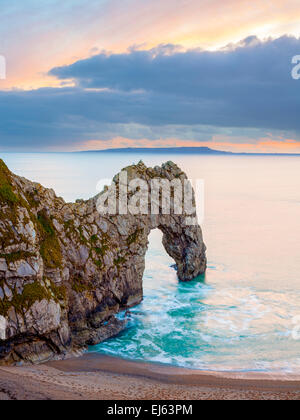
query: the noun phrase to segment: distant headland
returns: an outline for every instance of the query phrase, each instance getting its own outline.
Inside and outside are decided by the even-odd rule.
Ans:
[[[244,152],[242,153],[236,152],[224,151],[212,149],[208,147],[173,147],[157,148],[130,147],[126,148],[113,148],[107,149],[79,151],[74,153],[116,153],[139,154],[170,154],[187,155],[191,154],[208,155],[242,155],[261,156],[259,155],[268,156],[300,156],[300,154],[295,153],[291,154],[287,153],[248,153]]]
[[[220,151],[212,149],[208,147],[176,147],[154,148],[147,148],[129,147],[127,148],[114,148],[97,150],[93,150],[81,151],[88,153],[92,152],[111,153],[138,153],[161,154],[195,154],[223,154],[221,155],[228,154],[232,154],[234,153],[224,151]]]

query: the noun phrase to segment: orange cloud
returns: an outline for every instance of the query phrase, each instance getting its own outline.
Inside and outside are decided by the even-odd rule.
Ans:
[[[151,48],[159,44],[166,43],[180,44],[187,48],[201,47],[214,49],[231,42],[235,42],[249,35],[257,35],[261,37],[271,36],[276,37],[287,33],[296,35],[300,35],[300,4],[298,0],[274,0],[270,1],[252,0],[206,0],[202,1],[196,0],[153,0],[149,1],[131,0],[111,0],[104,6],[99,2],[84,2],[80,5],[74,5],[69,11],[67,7],[52,8],[48,13],[45,5],[42,10],[34,10],[36,16],[29,10],[20,7],[19,13],[6,13],[4,23],[6,27],[5,33],[7,49],[0,52],[6,55],[8,67],[7,71],[8,79],[0,82],[0,89],[15,87],[29,89],[44,86],[56,86],[58,82],[45,76],[46,72],[54,67],[69,64],[88,55],[93,47],[115,52],[125,51],[130,46],[143,44],[143,48]]]

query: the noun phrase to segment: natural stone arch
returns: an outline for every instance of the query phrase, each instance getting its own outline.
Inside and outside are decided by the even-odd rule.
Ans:
[[[14,175],[1,162],[0,177],[7,184],[5,189],[9,202],[2,199],[0,223],[1,254],[0,263],[0,307],[1,325],[5,325],[0,337],[0,361],[45,360],[91,344],[96,344],[118,333],[125,326],[113,316],[121,310],[139,303],[143,296],[143,277],[145,266],[145,256],[148,246],[148,237],[151,230],[158,228],[163,232],[163,244],[168,254],[175,260],[179,279],[183,281],[191,280],[206,270],[205,247],[199,225],[186,225],[186,214],[162,214],[159,202],[159,214],[125,215],[100,215],[97,209],[98,196],[86,201],[81,200],[76,203],[65,203],[62,198],[57,198],[53,190],[45,189],[40,185]],[[144,180],[150,188],[153,178],[186,181],[186,175],[171,161],[159,167],[148,168],[141,162],[124,169],[129,181],[136,178]],[[113,179],[116,183],[116,191],[120,192],[118,175]]]
[[[126,249],[128,249],[130,259],[126,257],[126,263],[132,266],[132,270],[135,271],[135,284],[139,289],[139,300],[142,296],[142,281],[149,234],[151,230],[158,229],[162,231],[163,235],[163,244],[166,251],[174,260],[176,264],[179,280],[184,281],[192,280],[200,274],[204,273],[206,269],[206,248],[204,243],[200,226],[196,223],[192,225],[187,225],[187,220],[196,219],[196,213],[189,215],[185,213],[178,215],[174,214],[172,203],[170,214],[162,214],[161,201],[159,203],[159,213],[155,215],[151,214],[151,206],[149,201],[149,210],[147,215],[138,215],[134,216],[129,214],[105,217],[96,213],[95,217],[100,227],[103,222],[110,225],[110,237],[114,231],[113,226],[118,227],[117,238],[121,251],[121,258],[126,256]],[[148,168],[141,161],[138,165],[134,165],[124,168],[122,172],[126,171],[128,183],[133,179],[139,178],[145,180],[148,185],[148,191],[151,192],[151,183],[153,179],[166,179],[170,181],[177,178],[182,183],[187,180],[186,176],[177,165],[171,162],[162,165],[162,167]],[[116,185],[116,190],[119,191],[119,174],[113,178]],[[97,208],[97,196],[91,200],[91,207]],[[132,289],[128,304],[130,307],[132,299],[135,294]],[[135,265],[138,270],[133,270]],[[127,200],[130,201],[130,193]],[[99,234],[101,238],[101,228]]]

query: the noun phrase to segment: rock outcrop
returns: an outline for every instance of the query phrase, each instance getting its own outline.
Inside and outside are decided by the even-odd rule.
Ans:
[[[51,190],[11,173],[0,159],[0,363],[40,362],[55,358],[63,358],[69,353],[100,342],[119,333],[125,325],[114,316],[120,311],[139,303],[143,297],[142,281],[149,234],[152,229],[159,228],[163,233],[163,243],[166,250],[175,260],[179,279],[183,281],[191,280],[206,270],[205,247],[199,225],[186,225],[186,214],[162,214],[161,203],[159,214],[117,215],[100,215],[97,209],[98,196],[87,201],[79,200],[75,203],[66,203]],[[141,162],[125,169],[129,180],[138,177],[150,184],[154,178],[185,181],[186,176],[175,164],[169,162],[160,167],[148,168]],[[118,175],[114,180],[118,183]]]

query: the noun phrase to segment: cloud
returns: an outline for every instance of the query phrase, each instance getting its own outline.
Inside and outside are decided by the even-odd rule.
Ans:
[[[300,121],[299,116],[300,98],[296,91],[300,83],[291,78],[291,58],[300,53],[300,39],[285,36],[275,40],[261,41],[255,37],[250,37],[236,45],[230,45],[219,51],[188,50],[183,51],[172,45],[158,47],[149,51],[131,50],[125,54],[99,54],[71,65],[52,69],[50,74],[63,82],[71,78],[76,82],[76,87],[47,88],[30,91],[0,91],[0,146],[48,147],[65,143],[67,147],[87,140],[108,139],[119,137],[138,139],[176,138],[201,141],[209,141],[216,134],[232,135],[237,143],[241,137],[254,138],[266,137],[267,132],[277,133],[280,138],[285,135],[300,140]]]
[[[236,42],[251,34],[263,37],[269,36],[278,37],[285,34],[299,35],[300,3],[296,0],[275,0],[269,1],[251,0],[162,0],[31,0],[1,1],[0,54],[5,55],[9,64],[7,80],[0,85],[7,88],[20,87],[28,89],[49,86],[52,80],[43,76],[53,65],[64,65],[86,56],[89,50],[92,54],[95,49],[117,52],[126,51],[131,44],[144,45],[148,49],[161,43],[181,44],[186,48],[218,48],[230,42]]]
[[[276,40],[260,41],[255,37],[249,37],[235,47],[231,45],[220,51],[211,52],[198,50],[192,50],[181,52],[168,46],[164,46],[148,51],[134,51],[124,54],[100,54],[85,60],[81,60],[69,66],[55,68],[51,70],[50,74],[62,80],[67,79],[74,79],[79,87],[86,88],[107,88],[126,92],[141,90],[158,94],[171,95],[184,99],[195,101],[218,101],[226,104],[251,106],[263,101],[274,106],[273,95],[280,95],[282,99],[293,100],[295,84],[291,77],[291,58],[300,52],[300,40],[292,37],[283,37]]]

